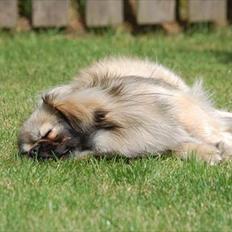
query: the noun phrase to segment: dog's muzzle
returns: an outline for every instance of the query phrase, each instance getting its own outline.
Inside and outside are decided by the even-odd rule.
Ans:
[[[70,138],[68,138],[64,140],[66,141],[60,142],[55,142],[48,140],[41,140],[30,149],[28,153],[29,157],[39,159],[52,159],[61,158],[71,153],[79,143],[79,140]]]

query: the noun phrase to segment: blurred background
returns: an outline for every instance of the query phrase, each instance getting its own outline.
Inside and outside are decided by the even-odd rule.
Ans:
[[[232,15],[232,0],[0,0],[0,28],[8,30],[23,31],[27,31],[40,28],[58,28],[65,29],[67,32],[84,33],[90,29],[101,28],[122,28],[127,31],[136,32],[142,31],[146,28],[160,28],[169,33],[177,33],[184,29],[189,25],[206,23],[215,26],[220,27],[225,26],[231,23]]]

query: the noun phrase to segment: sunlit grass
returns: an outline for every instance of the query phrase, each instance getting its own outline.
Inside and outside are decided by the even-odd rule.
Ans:
[[[91,158],[79,161],[68,160],[62,161],[37,162],[32,160],[18,158],[17,153],[16,141],[18,129],[22,122],[32,110],[38,94],[43,90],[67,82],[73,78],[79,69],[99,58],[110,55],[125,55],[146,57],[164,64],[178,73],[190,84],[199,77],[203,79],[207,90],[214,93],[212,97],[217,107],[226,108],[232,110],[232,32],[230,28],[222,31],[203,33],[192,33],[170,37],[158,34],[133,37],[127,34],[109,33],[102,36],[91,35],[74,39],[52,32],[41,34],[34,33],[14,35],[0,34],[0,186],[0,231],[230,231],[232,226],[232,163],[226,163],[213,167],[191,160],[186,162],[170,157],[159,159],[154,157],[132,160],[120,158],[106,159]]]

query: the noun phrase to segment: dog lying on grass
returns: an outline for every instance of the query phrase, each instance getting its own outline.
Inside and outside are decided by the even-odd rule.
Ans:
[[[161,154],[166,151],[170,151],[177,156],[185,158],[193,154],[198,158],[211,164],[215,164],[223,160],[229,160],[232,156],[232,113],[216,110],[209,101],[199,82],[192,87],[187,86],[180,77],[161,65],[145,60],[126,58],[108,58],[100,61],[81,71],[75,79],[70,84],[57,87],[48,91],[42,95],[42,99],[37,108],[23,125],[20,131],[18,141],[20,152],[25,153],[32,157],[42,158],[61,157],[82,157],[88,154],[98,155],[103,154],[109,155],[117,154],[129,157],[135,157],[150,154]]]

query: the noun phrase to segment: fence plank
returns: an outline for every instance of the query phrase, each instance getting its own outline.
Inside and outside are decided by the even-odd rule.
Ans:
[[[69,0],[32,0],[32,18],[33,26],[36,27],[53,27],[51,26],[58,27],[62,27],[67,25],[68,23],[68,14]]]
[[[228,18],[231,23],[232,21],[232,1],[228,1],[227,8],[228,6]]]
[[[227,4],[227,0],[189,0],[189,4],[188,9],[189,15],[188,17],[190,22],[196,22],[213,21],[222,24],[226,22],[226,14]]]
[[[122,23],[123,19],[123,1],[121,0],[87,0],[86,5],[86,22],[87,26],[94,27],[102,26],[115,25]]]
[[[175,11],[176,1],[174,0],[138,0],[138,5],[137,22],[140,24],[153,24],[169,22],[175,21]]]
[[[17,0],[0,0],[0,27],[11,28],[16,26],[18,15]]]

